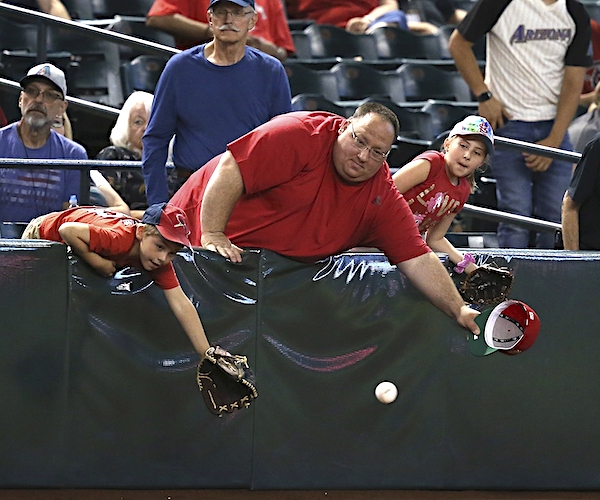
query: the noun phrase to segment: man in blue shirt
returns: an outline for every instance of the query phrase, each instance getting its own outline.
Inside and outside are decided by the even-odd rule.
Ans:
[[[276,59],[246,45],[248,33],[258,21],[253,0],[211,0],[208,11],[209,23],[214,34],[213,41],[184,51],[169,60],[157,84],[150,120],[143,139],[143,168],[148,203],[152,204],[166,201],[192,173],[215,156],[224,152],[227,144],[277,115],[291,111],[291,96],[288,79],[282,64]],[[167,159],[169,144],[174,135],[173,160],[176,167],[168,182],[165,164]]]
[[[52,125],[58,117],[62,117],[67,107],[65,99],[67,92],[66,80],[63,71],[49,63],[42,63],[30,69],[25,77],[21,81],[22,90],[19,97],[19,105],[22,117],[19,121],[8,125],[0,129],[0,157],[5,158],[34,159],[87,159],[87,153],[82,146],[66,138],[52,129]],[[0,221],[17,222],[28,222],[39,215],[67,208],[71,194],[79,195],[80,171],[60,169],[0,168]]]

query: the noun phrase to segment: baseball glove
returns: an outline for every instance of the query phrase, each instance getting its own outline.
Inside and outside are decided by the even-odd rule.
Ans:
[[[230,413],[238,409],[249,407],[251,403],[258,395],[255,385],[255,376],[249,367],[245,356],[233,355],[218,346],[211,346],[206,352],[204,360],[197,367],[197,382],[206,405],[213,414],[221,416],[225,413]]]
[[[458,289],[464,301],[470,304],[487,307],[496,305],[508,299],[514,280],[514,275],[510,270],[489,265],[482,265],[473,271],[459,284]]]

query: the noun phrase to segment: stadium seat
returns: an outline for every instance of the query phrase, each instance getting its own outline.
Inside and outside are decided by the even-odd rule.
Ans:
[[[441,59],[452,59],[448,45],[450,37],[455,29],[456,25],[445,25],[440,27],[437,35],[441,49]],[[477,60],[482,61],[486,61],[486,37],[483,36],[473,44],[473,51]]]
[[[372,60],[377,59],[377,53],[374,39],[371,35],[350,33],[341,28],[331,25],[312,24],[303,31],[307,36],[310,43],[310,58],[360,58],[364,60]]]
[[[139,38],[164,45],[170,47],[175,47],[174,37],[166,32],[146,26],[144,19],[137,21],[130,19],[123,19],[117,16],[115,22],[111,23],[107,28],[108,30]],[[121,62],[129,61],[138,56],[146,53],[137,48],[124,45],[119,45],[119,51]]]
[[[3,50],[1,56],[0,75],[13,80],[18,81],[26,74],[29,69],[38,63],[37,54],[23,50]],[[59,52],[57,53],[48,53],[46,59],[64,71],[69,82],[75,77],[77,65],[72,62],[72,54],[68,52]]]
[[[381,59],[407,58],[422,59],[442,59],[442,54],[440,43],[440,38],[436,35],[420,35],[397,27],[387,26],[382,26],[373,30],[371,34],[374,38],[376,43],[377,56]]]
[[[396,169],[400,168],[410,161],[416,156],[429,148],[430,141],[399,136],[397,140],[392,147],[392,149],[387,159],[387,162],[391,169]]]
[[[334,113],[346,117],[350,117],[356,108],[356,106],[341,106],[330,101],[321,95],[317,94],[298,94],[292,98],[292,107],[293,111],[315,111],[319,110]]]
[[[304,93],[322,95],[327,99],[333,102],[340,100],[337,90],[335,76],[328,70],[312,70],[301,64],[287,59],[284,66],[289,80],[292,96]]]
[[[34,53],[37,51],[37,37],[38,29],[36,24],[32,24],[16,22],[9,18],[0,17],[0,48],[3,50],[19,50],[28,51]]]
[[[301,31],[305,29],[307,27],[315,23],[315,21],[310,19],[288,19],[287,21],[288,27],[291,32],[296,31]]]
[[[337,88],[337,92],[341,100],[360,100],[370,96],[376,95],[389,97],[393,100],[403,101],[404,97],[399,86],[394,86],[394,90],[398,90],[392,98],[386,78],[386,73],[373,68],[363,62],[341,62],[332,67],[330,71],[335,77]]]
[[[307,35],[302,31],[291,31],[292,40],[293,40],[296,51],[292,57],[300,59],[311,59],[310,41]]]
[[[432,140],[436,137],[451,129],[453,125],[468,115],[477,114],[477,110],[476,106],[471,109],[456,104],[431,101],[425,104],[421,109],[422,112],[431,116]]]
[[[126,16],[130,16],[145,17],[153,3],[153,0],[91,0],[92,4],[92,9],[94,17],[98,19],[104,19],[111,18],[117,15]]]
[[[408,63],[401,66],[395,71],[402,83],[405,96],[407,101],[426,101],[430,99],[453,101],[469,102],[473,101],[473,97],[467,84],[458,71],[443,70],[427,64],[418,64]]]
[[[78,66],[74,74],[75,78],[69,82],[69,94],[94,102],[107,105],[120,107],[123,102],[122,84],[120,74],[120,64],[118,44],[82,33],[75,33],[65,30],[53,29],[48,31],[48,52],[71,52],[73,61]]]
[[[168,57],[150,55],[141,55],[130,61],[122,64],[123,91],[125,96],[129,96],[133,92],[138,90],[146,91],[154,94],[155,87],[167,61]]]

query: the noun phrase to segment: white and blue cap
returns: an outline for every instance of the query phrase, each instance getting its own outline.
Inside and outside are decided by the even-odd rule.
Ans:
[[[225,1],[233,3],[242,7],[246,7],[250,6],[254,9],[255,8],[255,4],[254,0],[211,0],[209,6],[209,8],[213,7],[214,5],[223,1]]]
[[[35,66],[30,69],[25,77],[20,82],[23,89],[31,81],[37,79],[45,79],[60,91],[64,98],[67,94],[67,88],[65,75],[63,71],[49,62],[45,62]]]
[[[494,136],[492,127],[487,120],[483,117],[475,115],[470,115],[454,125],[448,136],[450,138],[457,136],[480,135],[485,142],[488,155],[494,152]]]

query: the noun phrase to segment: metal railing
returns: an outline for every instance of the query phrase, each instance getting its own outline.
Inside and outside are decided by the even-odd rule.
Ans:
[[[89,171],[93,169],[108,170],[141,169],[142,161],[72,160],[41,160],[0,158],[0,168],[15,168],[24,167],[38,169],[59,168],[73,170],[79,170],[88,175],[81,175],[80,200],[84,204],[89,202],[89,190],[90,184]],[[532,230],[543,232],[553,232],[561,228],[560,224],[535,218],[512,214],[489,208],[476,206],[471,204],[465,204],[462,212],[478,219],[509,223]],[[511,148],[553,158],[577,162],[582,154],[529,143],[495,136],[495,146],[502,148]],[[173,168],[173,163],[167,163],[167,169]]]

